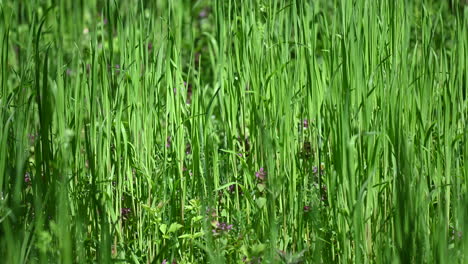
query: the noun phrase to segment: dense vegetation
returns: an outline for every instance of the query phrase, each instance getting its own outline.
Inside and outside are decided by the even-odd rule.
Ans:
[[[145,0],[0,0],[0,263],[402,263],[467,263],[468,246],[468,161],[468,100],[468,8],[454,1],[358,0],[351,1],[253,0],[237,1]]]

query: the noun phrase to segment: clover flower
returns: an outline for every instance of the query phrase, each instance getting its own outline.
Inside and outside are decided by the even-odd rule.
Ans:
[[[266,179],[267,173],[264,169],[265,168],[261,167],[260,170],[255,173],[256,178],[260,181],[264,181]]]
[[[121,212],[122,217],[126,218],[131,212],[131,209],[129,208],[123,208],[122,207]]]
[[[229,232],[231,229],[232,231],[233,226],[232,224],[228,224],[223,222],[217,222],[215,227],[216,228],[212,229],[213,235],[218,235]]]

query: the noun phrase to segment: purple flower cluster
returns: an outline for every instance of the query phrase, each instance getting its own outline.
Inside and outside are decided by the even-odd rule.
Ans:
[[[311,206],[304,206],[303,209],[303,211],[307,213],[308,212],[311,210]]]
[[[325,165],[326,164],[322,163],[320,165],[320,173],[322,176],[325,172]],[[313,173],[316,174],[318,173],[318,167],[316,166],[315,165],[312,169]]]
[[[309,123],[307,119],[304,119],[302,123],[303,123],[303,127],[306,128],[310,127],[309,126]]]
[[[204,19],[204,18],[208,17],[209,11],[209,9],[207,8],[202,9],[199,13],[199,17],[200,19]]]
[[[255,173],[256,178],[260,181],[262,181],[266,180],[267,174],[267,172],[263,169],[265,168],[261,167],[260,170]]]
[[[213,235],[219,235],[223,233],[225,233],[231,230],[232,230],[233,226],[232,224],[229,224],[221,222],[217,222],[215,227],[216,228],[212,229]]]
[[[123,218],[127,218],[127,216],[131,213],[131,209],[129,208],[122,208],[121,210],[121,214]]]
[[[234,194],[236,193],[236,191],[240,194],[238,195],[242,195],[243,194],[242,190],[238,185],[234,184],[233,184],[229,186],[228,189],[229,193]]]
[[[224,222],[219,222],[218,220],[218,216],[215,209],[211,209],[209,207],[206,211],[208,218],[213,228],[212,231],[213,235],[216,236],[229,232],[231,229],[232,231],[233,226],[232,224],[228,224]]]
[[[30,174],[29,172],[26,172],[24,176],[24,181],[26,184],[30,184],[31,183],[31,179]]]

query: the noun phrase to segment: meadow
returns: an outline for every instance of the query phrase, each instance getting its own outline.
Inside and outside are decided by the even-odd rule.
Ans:
[[[158,263],[468,263],[468,127],[468,6],[457,0],[310,0],[126,0],[0,0],[0,263]]]

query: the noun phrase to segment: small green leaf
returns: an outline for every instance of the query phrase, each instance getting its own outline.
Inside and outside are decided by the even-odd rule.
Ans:
[[[203,219],[203,216],[195,216],[197,217],[193,217],[191,221],[195,223],[196,222],[198,222]]]
[[[177,231],[178,230],[183,227],[181,224],[176,223],[172,223],[170,227],[169,228],[168,233],[172,233]]]
[[[193,238],[191,234],[184,234],[178,237],[179,238],[183,239],[188,238]]]
[[[162,226],[161,224],[159,228],[160,230],[163,234],[166,234],[167,229],[167,225],[166,224],[162,224]]]
[[[257,187],[260,192],[263,192],[265,189],[265,185],[263,184],[257,184]]]
[[[259,244],[252,246],[252,252],[254,255],[258,255],[264,251],[266,247],[264,244]]]
[[[226,210],[222,210],[220,214],[222,217],[227,217],[228,215],[227,211]]]
[[[193,239],[195,239],[203,236],[204,234],[204,232],[202,231],[200,232],[194,233],[193,235]]]
[[[256,201],[257,205],[259,208],[263,208],[265,206],[266,202],[266,198],[262,197],[258,198]]]

